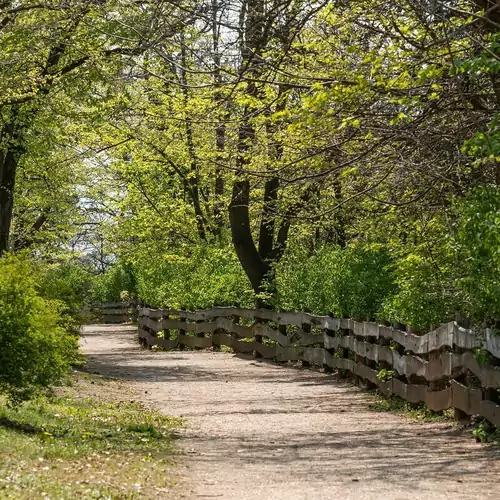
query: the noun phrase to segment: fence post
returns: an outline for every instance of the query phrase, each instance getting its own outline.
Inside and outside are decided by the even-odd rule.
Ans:
[[[179,350],[183,350],[185,349],[185,345],[181,342],[181,336],[184,336],[186,333],[186,331],[182,329],[179,329],[179,340],[178,344],[179,346]],[[181,322],[183,319],[186,323],[187,320],[186,317],[182,315],[182,312],[179,314],[179,318]],[[185,307],[181,307],[181,311],[187,311]]]
[[[303,323],[301,326],[302,331],[306,334],[310,334],[311,330],[311,325],[306,323]],[[311,367],[311,363],[307,361],[302,360],[302,367],[307,368]]]
[[[262,344],[262,335],[255,335],[255,342],[258,344]],[[254,350],[254,356],[255,358],[259,358],[262,357],[260,353],[256,350]],[[262,320],[254,316],[255,325],[256,324],[261,324],[262,322]]]

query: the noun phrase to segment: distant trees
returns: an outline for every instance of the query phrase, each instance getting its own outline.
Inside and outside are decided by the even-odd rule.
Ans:
[[[500,15],[496,2],[468,0],[445,2],[406,0],[394,1],[216,0],[199,3],[187,0],[182,2],[90,2],[2,3],[0,38],[4,71],[0,77],[2,147],[0,155],[1,252],[6,250],[10,232],[10,248],[28,247],[51,254],[98,244],[102,270],[119,256],[128,266],[199,258],[199,249],[231,244],[260,304],[270,306],[279,294],[276,270],[283,258],[303,247],[309,257],[326,245],[348,250],[357,245],[382,245],[399,271],[397,287],[387,286],[388,292],[438,287],[435,315],[447,314],[464,300],[461,277],[450,272],[457,269],[458,250],[450,243],[466,212],[461,203],[478,187],[499,188],[498,104],[498,30]],[[385,305],[386,314],[400,314],[403,294]]]

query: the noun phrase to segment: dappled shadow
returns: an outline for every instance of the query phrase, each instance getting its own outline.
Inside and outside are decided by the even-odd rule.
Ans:
[[[43,434],[44,430],[31,424],[15,420],[5,417],[0,417],[0,427],[15,431],[24,434]]]
[[[236,467],[243,462],[258,463],[264,471],[276,465],[285,465],[296,475],[304,474],[311,477],[311,472],[330,469],[331,473],[339,472],[343,462],[348,462],[349,466],[340,471],[343,477],[362,478],[366,480],[385,478],[413,483],[418,475],[429,480],[449,479],[450,475],[459,478],[467,476],[474,481],[486,481],[494,471],[489,467],[490,461],[500,459],[500,449],[481,447],[474,450],[464,450],[462,444],[453,441],[453,436],[446,432],[423,431],[416,434],[410,431],[389,431],[382,433],[378,430],[367,431],[362,429],[348,432],[326,432],[313,435],[309,434],[295,434],[287,436],[285,440],[267,441],[244,433],[230,438],[208,437],[201,433],[195,437],[200,443],[201,452],[196,459],[206,462],[208,467],[214,460],[227,462]]]
[[[222,481],[232,481],[223,475],[243,471],[257,478],[262,474],[274,474],[278,484],[284,470],[297,481],[379,481],[402,485],[409,491],[425,491],[429,484],[447,481],[474,483],[488,483],[499,470],[500,449],[476,444],[451,425],[415,422],[392,414],[379,413],[367,410],[369,397],[347,381],[335,375],[300,369],[296,370],[247,355],[196,351],[153,352],[139,347],[133,330],[113,328],[85,336],[89,343],[87,370],[116,378],[146,383],[148,397],[169,412],[174,398],[180,415],[197,424],[186,431],[185,442],[192,449],[189,461],[202,475]]]

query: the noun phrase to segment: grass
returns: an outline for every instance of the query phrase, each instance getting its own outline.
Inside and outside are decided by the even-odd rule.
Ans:
[[[127,401],[118,400],[124,396],[123,383],[95,377],[77,375],[73,387],[51,398],[45,397],[10,409],[4,400],[0,398],[0,499],[111,499],[164,498],[172,486],[172,443],[175,438],[175,431],[182,425],[181,421],[145,408],[140,404],[130,400],[130,394],[126,393]]]
[[[448,410],[441,412],[435,412],[429,409],[423,404],[412,404],[396,396],[385,397],[381,396],[377,396],[376,402],[369,404],[369,408],[374,411],[381,412],[396,412],[417,420],[428,422],[437,421],[449,421],[453,420],[453,410]]]

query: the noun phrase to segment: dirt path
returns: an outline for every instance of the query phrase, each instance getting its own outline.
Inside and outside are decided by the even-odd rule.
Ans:
[[[421,423],[390,413],[377,413],[367,409],[370,397],[349,384],[317,372],[280,367],[228,353],[194,352],[157,353],[140,349],[135,341],[135,331],[131,327],[101,326],[86,327],[82,345],[89,358],[88,369],[109,376],[129,380],[137,384],[145,400],[168,414],[186,417],[189,421],[181,447],[183,455],[180,473],[183,477],[177,493],[177,498],[259,499],[361,500],[366,499],[500,499],[500,450],[477,444],[472,439],[458,435],[450,424]]]

